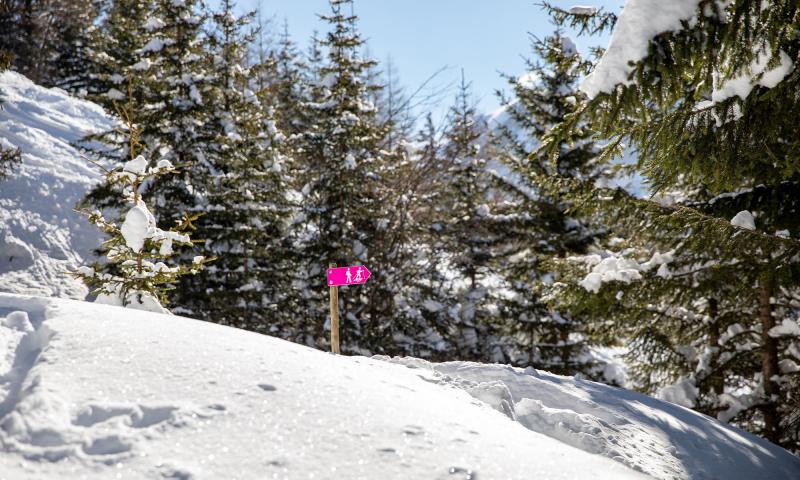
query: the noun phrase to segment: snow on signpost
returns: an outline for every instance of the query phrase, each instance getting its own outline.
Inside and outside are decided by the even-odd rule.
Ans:
[[[330,264],[327,273],[327,283],[330,288],[330,307],[331,329],[331,351],[336,354],[340,353],[339,342],[338,291],[338,286],[357,285],[364,285],[372,273],[365,266],[361,265],[342,267],[337,267],[333,264]]]

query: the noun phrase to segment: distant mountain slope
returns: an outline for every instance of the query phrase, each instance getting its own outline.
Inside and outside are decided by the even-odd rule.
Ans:
[[[70,97],[63,90],[42,88],[15,72],[5,72],[0,75],[0,89],[3,101],[0,113],[0,143],[8,147],[20,147],[23,153],[21,166],[11,178],[0,182],[0,291],[75,298],[83,298],[88,291],[81,283],[65,275],[66,271],[82,262],[100,242],[99,232],[72,209],[92,184],[101,178],[100,172],[87,161],[70,144],[90,132],[109,128],[110,120],[98,105]]]

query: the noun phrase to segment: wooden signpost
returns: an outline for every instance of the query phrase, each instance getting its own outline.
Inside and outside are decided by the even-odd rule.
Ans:
[[[363,285],[372,274],[366,267],[362,265],[343,267],[336,267],[335,264],[330,264],[327,273],[327,281],[330,291],[331,345],[331,351],[335,354],[340,354],[339,325],[338,290],[338,286],[357,285]]]

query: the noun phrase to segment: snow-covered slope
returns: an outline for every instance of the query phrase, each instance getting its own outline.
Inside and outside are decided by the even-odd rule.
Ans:
[[[99,232],[72,209],[93,182],[100,180],[100,173],[70,145],[90,132],[109,128],[110,121],[98,105],[70,97],[62,90],[39,87],[17,73],[8,71],[0,74],[0,88],[4,102],[0,111],[0,142],[7,147],[20,147],[23,153],[21,166],[11,178],[0,182],[0,291],[79,298],[86,296],[87,290],[81,283],[65,275],[65,271],[78,265],[99,243]]]
[[[458,362],[432,364],[418,360],[335,356],[269,337],[189,319],[82,302],[0,294],[0,479],[98,478],[157,478],[504,479],[649,478],[791,479],[800,477],[800,461],[778,447],[680,407],[592,382],[499,366]]]

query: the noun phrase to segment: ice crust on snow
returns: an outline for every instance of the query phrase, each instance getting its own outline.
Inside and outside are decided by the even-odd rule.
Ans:
[[[592,73],[588,75],[580,85],[580,89],[592,99],[602,92],[609,93],[619,84],[629,85],[628,75],[634,70],[628,63],[641,61],[647,54],[650,40],[661,33],[680,30],[682,21],[689,21],[697,12],[699,0],[627,0],[612,33],[608,47]]]

